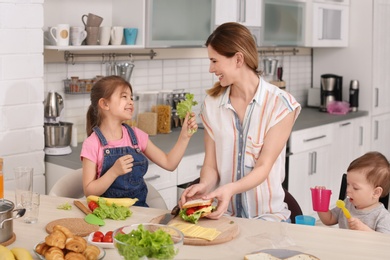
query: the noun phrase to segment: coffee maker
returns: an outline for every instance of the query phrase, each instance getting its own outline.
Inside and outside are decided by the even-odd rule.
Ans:
[[[324,74],[322,75],[321,76],[321,102],[320,111],[325,112],[327,112],[327,105],[332,102],[335,101],[342,101],[342,77],[337,75],[331,74]]]

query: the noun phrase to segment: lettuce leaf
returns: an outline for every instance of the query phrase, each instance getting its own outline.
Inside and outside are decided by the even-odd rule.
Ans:
[[[185,96],[185,100],[180,101],[177,105],[176,108],[177,111],[176,111],[180,119],[184,119],[187,113],[188,112],[192,113],[192,106],[194,106],[198,104],[198,102],[193,100],[194,98],[194,94],[187,93]]]
[[[93,213],[94,214],[101,219],[105,219],[108,218],[116,220],[123,220],[132,215],[132,213],[129,208],[123,206],[119,206],[115,204],[115,203],[110,206],[108,206],[104,198],[100,198],[99,197],[98,202],[99,207],[94,210]]]
[[[179,213],[179,216],[184,220],[190,222],[194,224],[196,224],[200,218],[203,211],[199,210],[188,216],[186,213],[187,209],[181,209]]]

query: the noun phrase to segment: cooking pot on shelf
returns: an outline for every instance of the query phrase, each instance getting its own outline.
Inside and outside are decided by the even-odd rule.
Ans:
[[[57,123],[44,123],[45,147],[64,147],[69,146],[71,142],[72,130],[73,123],[65,122],[61,122]]]
[[[13,234],[13,219],[15,219],[21,217],[25,214],[26,210],[26,209],[23,208],[19,209],[14,209],[14,203],[11,201],[7,200],[3,199],[5,200],[0,200],[0,243],[3,243],[10,240],[12,238]],[[13,212],[17,212],[15,216],[13,216]]]

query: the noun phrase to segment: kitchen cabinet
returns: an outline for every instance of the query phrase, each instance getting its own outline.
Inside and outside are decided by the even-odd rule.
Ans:
[[[115,46],[111,45],[107,46],[93,45],[89,46],[85,45],[79,46],[56,46],[46,45],[44,49],[51,49],[63,51],[67,50],[72,51],[89,50],[87,51],[99,50],[106,51],[136,49],[145,47],[145,19],[146,9],[145,0],[95,0],[92,5],[91,1],[83,0],[70,0],[68,1],[54,0],[45,1],[43,5],[44,9],[44,30],[47,31],[49,27],[50,27],[65,23],[74,26],[84,26],[81,19],[82,15],[92,13],[103,17],[102,26],[118,26],[138,28],[138,33],[135,45],[119,45]]]
[[[390,36],[389,32],[390,24],[390,2],[385,0],[367,0],[363,1],[353,1],[350,7],[350,27],[349,31],[350,47],[334,50],[317,48],[313,49],[313,80],[319,82],[320,74],[333,73],[343,76],[344,90],[343,96],[348,97],[348,85],[351,80],[358,80],[360,85],[359,92],[359,109],[370,111],[370,116],[368,120],[370,126],[366,129],[369,133],[369,150],[375,150],[382,151],[386,156],[390,156],[389,147],[389,140],[386,134],[389,128],[390,104],[387,100],[390,95]]]
[[[292,132],[290,138],[290,151],[292,154],[289,158],[289,166],[288,170],[289,174],[288,183],[288,191],[292,194],[299,204],[304,214],[316,216],[316,213],[313,211],[312,206],[311,193],[310,188],[317,186],[324,186],[329,187],[330,183],[331,159],[332,127],[331,124],[310,128]]]
[[[371,150],[380,152],[388,158],[390,158],[390,136],[389,132],[390,126],[390,113],[385,114],[372,117],[371,128],[372,126],[371,137]]]
[[[262,5],[262,0],[215,0],[215,25],[217,26],[222,24],[226,22],[237,22],[250,27],[261,27]]]
[[[203,153],[197,153],[197,154],[186,156],[182,159],[177,169],[178,173],[177,178],[177,184],[180,185],[185,184],[189,182],[191,182],[199,177],[200,177],[200,173],[203,163],[205,154]]]
[[[147,172],[144,177],[145,181],[148,181],[161,195],[165,201],[169,209],[172,209],[177,203],[177,171],[169,171],[165,170],[153,163],[149,163],[149,167]]]
[[[329,187],[337,197],[342,177],[342,174],[346,173],[349,165],[353,160],[368,152],[368,137],[367,117],[360,117],[362,118],[357,118],[339,122],[332,124],[333,136],[331,158],[330,185]]]

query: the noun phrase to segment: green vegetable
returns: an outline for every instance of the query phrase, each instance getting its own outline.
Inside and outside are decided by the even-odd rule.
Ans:
[[[98,203],[99,207],[94,210],[93,213],[94,214],[101,219],[105,219],[108,218],[116,220],[123,220],[132,215],[132,213],[129,208],[123,206],[119,206],[114,203],[113,204],[109,206],[103,198],[98,198]]]
[[[196,106],[198,103],[198,102],[193,100],[194,98],[194,94],[187,93],[185,96],[185,100],[180,101],[177,105],[176,107],[176,111],[180,119],[184,119],[188,111],[190,114],[192,111],[192,106]],[[189,130],[190,133],[194,133],[196,132],[196,128],[195,130]]]
[[[181,209],[179,213],[179,216],[184,220],[190,222],[194,224],[196,224],[200,218],[203,211],[197,211],[192,214],[188,216],[186,212],[188,210],[186,209]]]
[[[132,230],[130,233],[126,234],[119,233],[114,237],[119,241],[126,244],[126,245],[117,244],[118,252],[123,256],[125,260],[129,260],[138,259],[145,256],[149,258],[158,259],[173,259],[177,252],[175,249],[173,241],[170,235],[166,232],[160,229],[159,229],[154,232],[147,231],[141,223],[136,230]]]
[[[62,204],[57,207],[57,209],[66,210],[71,210],[72,208],[72,206],[67,202],[63,204]]]

